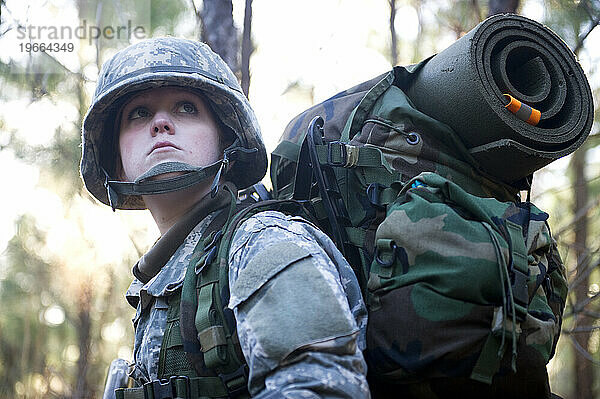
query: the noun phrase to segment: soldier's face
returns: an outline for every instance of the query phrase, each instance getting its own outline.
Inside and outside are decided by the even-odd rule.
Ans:
[[[132,181],[157,164],[171,161],[182,162],[195,166],[206,166],[217,161],[221,154],[219,135],[221,131],[210,110],[201,97],[190,91],[172,87],[162,87],[144,91],[134,97],[123,106],[120,121],[119,147],[121,162],[119,174],[121,179]]]

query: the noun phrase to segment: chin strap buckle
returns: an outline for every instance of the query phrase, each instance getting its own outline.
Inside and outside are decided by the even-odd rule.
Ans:
[[[105,180],[104,185],[107,191],[107,196],[109,204],[114,212],[115,212],[118,202],[118,193],[111,187],[110,182],[110,178],[107,172],[102,168],[103,173],[104,172],[105,176]]]
[[[229,163],[228,154],[229,153],[225,152],[219,168],[211,185],[211,198],[213,198],[217,195],[219,187],[219,184],[223,171],[228,169]]]

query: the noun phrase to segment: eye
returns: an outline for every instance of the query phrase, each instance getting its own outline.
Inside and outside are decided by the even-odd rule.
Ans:
[[[186,113],[193,114],[197,112],[196,106],[193,103],[189,102],[183,102],[177,105],[177,112],[182,113]]]
[[[130,111],[128,115],[128,119],[130,120],[147,117],[150,116],[150,113],[146,108],[142,107],[137,107]]]

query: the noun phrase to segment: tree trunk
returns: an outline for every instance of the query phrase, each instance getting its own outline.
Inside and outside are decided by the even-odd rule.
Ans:
[[[412,62],[415,63],[420,61],[422,57],[421,56],[421,50],[423,39],[423,0],[413,0],[413,5],[417,13],[418,25],[418,30],[416,38],[414,42],[414,49]]]
[[[221,57],[236,75],[239,71],[238,62],[238,33],[233,22],[233,6],[231,0],[204,0],[203,4],[203,8],[200,14],[203,28],[202,30],[201,39],[211,47],[213,51],[221,56]]]
[[[519,5],[519,0],[489,0],[489,4],[488,17],[493,15],[505,13],[515,13]]]
[[[474,14],[477,21],[481,22],[483,18],[482,19],[482,14],[480,5],[478,0],[471,0],[472,9]]]
[[[72,398],[79,399],[89,398],[93,396],[87,378],[87,372],[89,368],[89,359],[91,340],[91,319],[90,315],[92,295],[90,289],[92,284],[83,284],[79,294],[78,309],[78,340],[79,358],[77,362],[77,382]]]
[[[254,50],[251,35],[252,11],[252,0],[245,0],[245,8],[243,32],[241,55],[241,85],[244,93],[248,98],[250,83],[250,68],[249,64],[251,55]]]
[[[392,66],[394,66],[398,63],[397,44],[397,37],[395,29],[396,4],[396,0],[389,0],[390,10],[390,22],[391,44],[391,58]]]
[[[590,335],[588,332],[573,333],[580,350],[576,350],[575,363],[575,373],[576,377],[575,388],[575,398],[592,398],[593,372],[592,364],[585,358],[585,354],[581,351],[588,351],[588,343]],[[588,196],[588,184],[585,177],[585,168],[586,148],[582,147],[573,154],[571,163],[575,184],[573,213],[575,214],[579,211],[587,206]],[[574,228],[575,236],[575,241],[574,245],[577,264],[577,275],[584,272],[588,256],[587,246],[588,224],[588,216],[586,215],[578,220]],[[575,307],[588,298],[588,290],[589,282],[588,278],[584,278],[574,287],[575,299],[576,297]],[[582,313],[578,314],[576,312],[575,317],[576,326],[589,326],[594,323],[590,318]]]

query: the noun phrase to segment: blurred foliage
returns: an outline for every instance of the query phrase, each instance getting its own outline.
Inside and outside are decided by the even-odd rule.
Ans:
[[[588,29],[592,28],[598,21],[600,17],[600,3],[596,0],[580,0],[576,1],[570,0],[547,0],[547,7],[551,12],[546,13],[546,18],[544,22],[550,27],[574,49],[582,38],[581,35],[586,33]]]
[[[14,223],[16,232],[0,257],[0,300],[4,309],[0,314],[0,398],[91,398],[101,396],[108,363],[118,356],[130,356],[132,339],[131,318],[134,312],[122,297],[131,279],[130,268],[139,255],[134,242],[129,253],[115,264],[103,264],[102,256],[96,249],[97,244],[88,237],[89,209],[99,207],[84,190],[78,168],[81,151],[81,120],[90,101],[84,87],[88,82],[79,71],[71,71],[59,64],[50,53],[43,53],[23,64],[10,60],[0,63],[0,102],[22,99],[28,107],[42,101],[58,113],[65,112],[67,120],[54,128],[54,136],[42,143],[33,145],[28,136],[37,134],[9,128],[0,120],[0,149],[24,164],[34,166],[38,170],[37,187],[53,193],[62,204],[59,208],[70,229],[69,242],[63,243],[64,253],[57,254],[50,241],[59,226],[40,226],[32,212],[21,215]],[[80,18],[96,22],[96,11],[102,12],[100,19],[110,20],[118,12],[118,2],[86,1],[80,10]],[[79,54],[81,72],[90,64],[97,64],[94,53],[103,58],[111,48],[110,43],[97,42],[98,51]],[[9,27],[3,1],[3,18],[0,35]],[[174,8],[172,3],[164,1],[157,6],[166,11]],[[34,63],[41,70],[59,71],[54,73],[32,73]],[[75,114],[66,112],[67,107],[76,110]],[[40,118],[32,113],[30,118]]]
[[[485,2],[475,2],[478,6],[474,8],[474,1],[468,0],[460,0],[452,2],[446,2],[437,14],[438,20],[440,24],[455,33],[457,39],[466,33],[480,22],[487,14],[487,7]]]
[[[192,12],[190,8],[190,4],[192,0],[151,0],[151,26],[152,36],[159,34],[173,34],[182,14]]]
[[[56,108],[71,106],[78,111],[68,122],[55,127],[52,138],[43,144],[31,144],[21,132],[10,130],[0,118],[0,155],[5,152],[40,171],[37,186],[55,194],[62,205],[61,211],[73,232],[65,237],[64,254],[56,253],[50,228],[36,219],[34,209],[21,215],[14,221],[15,233],[0,257],[0,302],[3,306],[0,316],[0,398],[64,398],[77,396],[100,397],[108,363],[117,356],[127,356],[132,342],[131,318],[134,312],[122,297],[131,279],[130,267],[147,246],[144,226],[133,226],[129,238],[129,251],[117,262],[107,261],[88,231],[99,205],[86,193],[79,177],[80,139],[81,120],[89,103],[89,87],[95,78],[82,73],[89,66],[97,66],[114,51],[115,43],[100,41],[79,54],[80,68],[74,72],[61,66],[50,68],[57,73],[35,74],[28,68],[34,60],[24,65],[0,59],[0,104],[15,98],[26,99],[31,104],[44,100]],[[457,38],[476,25],[487,13],[487,2],[483,0],[398,0],[398,6],[413,6],[421,17],[427,9],[435,15],[435,23],[422,24],[415,42],[398,38],[403,59],[417,61],[430,54],[429,49],[436,50],[439,37],[447,35]],[[600,1],[578,0],[543,0],[546,9],[544,21],[574,49],[581,42],[600,17]],[[570,272],[570,278],[575,280],[573,252],[573,227],[577,219],[572,210],[572,185],[538,194],[552,199],[546,209],[552,216],[550,220]],[[600,244],[596,238],[600,229],[600,165],[597,158],[589,156],[587,171],[590,205],[588,216],[590,221],[590,297],[599,291],[598,253]],[[148,0],[151,35],[175,34],[181,19],[194,12],[191,0]],[[573,397],[573,358],[575,352],[567,334],[572,327],[572,318],[567,318],[557,354],[550,370],[553,389],[566,398]],[[80,17],[93,21],[121,21],[125,15],[118,1],[78,0]],[[592,360],[600,362],[600,328],[591,334],[587,350]],[[598,154],[600,135],[596,126],[587,145],[590,154]],[[2,10],[0,37],[10,28],[4,0],[0,0]],[[600,316],[599,302],[594,300],[585,309]],[[85,370],[81,371],[81,350],[89,351]],[[91,334],[82,345],[80,339],[88,321]],[[40,63],[57,64],[57,60],[46,53]],[[87,382],[86,392],[77,392],[81,377]],[[595,381],[600,381],[600,367],[590,362],[596,373]],[[521,9],[530,0],[521,0]],[[52,234],[66,234],[61,230]],[[570,304],[567,315],[573,310]]]
[[[3,262],[3,280],[0,286],[0,300],[5,308],[12,311],[0,313],[0,351],[2,358],[0,365],[0,380],[4,382],[12,382],[12,384],[3,384],[0,393],[4,397],[15,397],[15,383],[22,379],[25,375],[46,374],[48,357],[56,354],[56,350],[49,350],[52,341],[67,341],[68,329],[63,326],[53,329],[40,322],[40,316],[43,317],[42,293],[46,294],[45,301],[54,302],[59,298],[48,292],[49,281],[51,277],[49,266],[34,250],[44,244],[45,236],[35,227],[35,222],[30,216],[23,216],[17,221],[18,231],[9,243],[6,252],[6,262]]]

